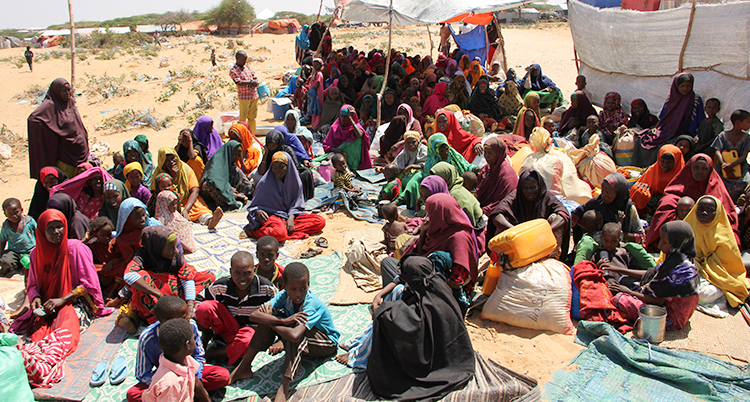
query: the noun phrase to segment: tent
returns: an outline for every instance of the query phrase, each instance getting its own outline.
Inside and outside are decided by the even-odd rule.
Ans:
[[[256,15],[256,19],[261,20],[265,20],[273,18],[275,14],[275,13],[267,8],[262,11]]]
[[[398,25],[422,25],[442,22],[464,14],[479,14],[517,7],[525,3],[521,0],[431,0],[427,8],[425,1],[413,0],[393,0],[393,24]],[[337,5],[343,9],[340,19],[347,21],[378,23],[389,22],[389,12],[390,0],[338,0]]]
[[[637,98],[644,99],[653,113],[657,115],[669,92],[673,77],[681,71],[688,71],[695,76],[695,91],[705,100],[714,97],[722,102],[720,116],[726,121],[735,109],[748,109],[750,102],[750,2],[737,2],[721,4],[685,4],[678,8],[654,12],[644,12],[614,9],[598,9],[576,0],[569,0],[569,21],[579,64],[579,73],[587,77],[587,88],[592,94],[592,100],[600,104],[607,92],[616,91],[621,94],[624,107],[628,110],[631,101]]]
[[[449,24],[450,30],[454,40],[462,52],[468,55],[470,60],[474,60],[475,57],[479,57],[482,66],[486,66],[489,45],[486,30],[484,25],[479,25],[477,26],[469,32],[462,34],[457,34]]]
[[[257,24],[251,28],[251,33],[265,33],[280,34],[295,33],[300,31],[302,27],[295,17],[290,19],[279,19]]]

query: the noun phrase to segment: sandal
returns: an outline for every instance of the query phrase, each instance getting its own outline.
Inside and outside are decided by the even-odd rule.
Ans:
[[[315,240],[315,244],[320,247],[323,248],[328,248],[329,244],[326,238],[322,237],[320,237]]]
[[[324,251],[321,249],[314,249],[310,248],[305,252],[300,255],[300,258],[305,259],[314,257],[322,253]]]

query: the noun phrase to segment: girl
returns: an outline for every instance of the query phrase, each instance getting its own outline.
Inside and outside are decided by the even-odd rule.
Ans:
[[[147,204],[151,196],[151,191],[146,186],[142,185],[143,172],[140,163],[136,162],[131,162],[123,168],[123,173],[126,179],[125,185],[131,196],[136,198],[145,204]]]

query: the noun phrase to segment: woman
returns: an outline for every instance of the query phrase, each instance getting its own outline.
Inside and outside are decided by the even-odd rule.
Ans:
[[[547,190],[544,179],[534,168],[523,170],[515,188],[489,213],[490,221],[486,238],[491,239],[496,235],[516,225],[535,219],[544,219],[549,221],[559,246],[558,254],[562,259],[569,252],[571,218],[567,209],[557,197],[552,192]]]
[[[113,225],[117,226],[119,210],[122,201],[130,197],[130,193],[124,183],[116,179],[111,179],[104,183],[104,192],[105,200],[99,212],[98,216],[102,217],[103,216],[109,218]]]
[[[462,71],[459,75],[458,72],[452,79],[452,80],[446,91],[446,97],[450,104],[457,104],[461,110],[467,110],[470,106],[470,87],[467,83],[466,77],[465,77]]]
[[[89,155],[88,134],[70,94],[71,85],[64,78],[57,78],[51,84],[44,99],[38,108],[31,113],[28,118],[29,161],[31,178],[39,179],[38,174],[42,168],[49,166],[57,166],[68,177],[75,176],[77,165],[87,161]]]
[[[68,195],[64,193],[58,193],[51,196],[47,203],[47,209],[56,209],[64,214],[68,222],[68,226],[67,230],[69,239],[84,240],[90,228],[90,220],[78,210],[74,200]]]
[[[684,134],[695,137],[698,123],[705,118],[704,105],[701,97],[693,91],[694,77],[689,73],[680,73],[673,80],[669,95],[660,113],[659,121],[654,130],[641,134],[640,141],[641,145],[647,149],[657,148],[671,139]]]
[[[325,219],[317,215],[306,214],[305,212],[302,184],[297,171],[292,164],[292,156],[285,152],[277,152],[273,154],[271,166],[257,185],[255,195],[248,210],[248,224],[244,228],[245,233],[250,237],[257,239],[264,236],[271,236],[282,242],[288,239],[303,239],[321,231],[325,226]]]
[[[520,109],[516,118],[515,124],[513,130],[514,133],[518,132],[519,128],[524,122],[524,116],[527,110],[533,110],[537,118],[537,120],[540,115],[540,98],[537,93],[532,92],[527,94],[524,98],[524,106]]]
[[[331,67],[329,71],[325,74],[328,78],[325,79],[324,85],[325,91],[331,87],[337,87],[338,80],[341,76],[340,71],[337,67]],[[335,61],[331,60],[327,67],[329,67],[332,65],[336,65]]]
[[[561,136],[567,135],[568,131],[582,127],[586,125],[587,118],[592,115],[596,115],[596,111],[587,96],[583,91],[578,90],[571,94],[570,99],[571,103],[569,108],[563,113],[558,131]]]
[[[143,134],[138,134],[134,139],[139,145],[143,153],[148,164],[153,164],[153,159],[152,154],[149,149],[149,142],[147,136]]]
[[[664,191],[667,186],[676,175],[681,171],[684,166],[683,156],[678,147],[667,144],[660,148],[657,163],[649,167],[646,171],[630,189],[630,197],[638,210],[645,212],[656,209],[660,199],[663,197]]]
[[[143,174],[142,183],[145,187],[151,185],[153,170],[153,166],[146,158],[138,142],[130,140],[123,143],[123,153],[124,159],[123,163],[115,168],[114,178],[126,182],[127,180],[125,176],[124,169],[129,163],[137,162],[141,164]]]
[[[357,99],[357,91],[350,83],[350,79],[347,75],[342,75],[339,79],[337,85],[338,90],[340,91],[342,102],[348,104],[354,104]]]
[[[369,118],[376,118],[377,114],[377,105],[374,99],[375,99],[374,95],[367,94],[363,96],[360,108],[359,114],[363,114],[362,109],[367,109],[369,112]]]
[[[176,151],[170,147],[161,147],[158,152],[158,162],[155,169],[154,176],[158,176],[162,172],[167,173],[171,176],[173,187],[177,194],[184,208],[182,213],[184,217],[191,221],[199,223],[203,225],[207,225],[209,230],[214,229],[223,216],[223,211],[218,207],[212,212],[207,206],[205,201],[199,194],[200,188],[199,183],[193,170],[179,158]],[[157,190],[157,179],[152,184],[152,190]]]
[[[436,272],[430,260],[420,256],[408,256],[401,260],[399,282],[405,285],[400,300],[389,302],[373,302],[374,311],[373,316],[372,344],[367,367],[367,377],[373,392],[387,399],[410,400],[437,400],[466,383],[475,375],[475,357],[461,311],[449,287],[442,276]],[[398,346],[393,344],[398,339]]]
[[[605,95],[604,102],[604,107],[599,114],[599,126],[609,138],[614,138],[616,129],[628,123],[629,117],[624,111],[621,105],[621,97],[619,93],[615,92],[610,92]]]
[[[242,151],[240,159],[236,163],[237,166],[245,176],[250,175],[258,167],[262,153],[262,146],[249,131],[249,128],[244,125],[239,123],[234,123],[230,128],[228,133],[229,139],[240,143],[241,145]]]
[[[50,189],[67,180],[66,176],[58,167],[48,166],[40,170],[37,182],[35,185],[34,192],[29,206],[28,215],[38,221],[40,216],[46,209],[50,194]]]
[[[300,115],[298,111],[293,109],[286,112],[285,117],[285,122],[284,127],[286,128],[285,141],[288,145],[294,149],[295,156],[302,161],[311,160],[313,156],[311,146],[314,141],[312,133],[309,129],[300,124]],[[278,126],[274,129],[278,130]],[[299,142],[299,146],[295,145]],[[296,140],[292,137],[296,137]]]
[[[332,86],[324,91],[324,95],[325,99],[322,106],[322,110],[319,121],[318,126],[314,126],[315,129],[319,129],[323,126],[332,124],[336,119],[341,108],[342,104],[341,98],[339,90],[336,86]]]
[[[194,318],[195,299],[196,293],[200,292],[216,279],[211,272],[197,272],[193,266],[187,264],[183,254],[177,248],[177,235],[168,228],[163,226],[145,228],[141,237],[142,246],[138,250],[127,268],[124,279],[133,292],[131,307],[136,313],[150,325],[156,321],[153,311],[157,301],[163,295],[177,296],[186,300],[188,307],[186,319]],[[126,316],[120,316],[118,326],[127,327],[126,322],[131,319]]]
[[[524,91],[524,95],[530,92],[534,92],[540,95],[540,104],[553,110],[562,102],[562,93],[552,80],[543,74],[540,64],[532,64],[527,70],[526,75],[522,78]]]
[[[476,84],[476,89],[473,91],[470,102],[470,109],[471,113],[481,118],[489,118],[499,122],[502,118],[498,105],[498,101],[494,94],[489,87],[489,78],[483,75]]]
[[[205,115],[198,118],[194,127],[193,133],[198,142],[205,146],[207,157],[210,159],[213,155],[223,144],[221,137],[213,126],[213,119]],[[203,161],[206,163],[207,159]]]
[[[498,98],[498,104],[500,115],[504,117],[507,116],[517,116],[520,109],[524,106],[524,102],[518,91],[518,85],[513,81],[506,81],[504,84],[504,91]]]
[[[325,152],[330,152],[333,148],[338,148],[346,152],[347,165],[351,171],[362,170],[372,168],[372,164],[369,153],[370,143],[370,139],[368,135],[360,124],[354,109],[352,105],[345,105],[340,109],[339,117],[332,125],[323,142],[323,147]]]
[[[304,59],[306,51],[310,49],[310,40],[308,36],[309,27],[306,23],[305,25],[303,25],[299,35],[295,39],[295,57],[298,64],[302,66],[302,60]]]
[[[30,254],[30,265],[27,279],[26,294],[31,303],[30,308],[12,323],[10,331],[19,334],[27,334],[33,343],[49,337],[67,338],[63,355],[57,357],[63,359],[76,351],[80,338],[80,332],[88,327],[94,319],[111,313],[110,309],[104,309],[100,285],[90,249],[78,240],[69,240],[67,231],[68,223],[63,213],[54,209],[50,209],[41,214],[36,235],[36,246]],[[47,314],[41,317],[32,312],[41,308]]]
[[[450,195],[450,190],[447,184],[444,179],[440,176],[436,175],[431,175],[424,178],[420,184],[420,201],[424,202],[432,195],[441,193]]]
[[[259,166],[257,178],[255,177],[256,182],[269,170],[272,164],[272,159],[274,154],[279,151],[288,153],[291,157],[290,161],[298,173],[303,187],[303,194],[305,201],[314,197],[314,189],[315,185],[312,171],[308,168],[296,158],[294,150],[290,146],[286,145],[285,135],[286,129],[282,126],[277,126],[278,129],[271,130],[266,136],[266,153],[263,160]]]
[[[398,144],[402,144],[404,134],[407,130],[406,123],[406,119],[402,116],[398,115],[392,119],[380,140],[380,155],[387,164],[393,161],[394,157],[397,153]]]
[[[297,90],[300,84],[299,85],[300,75],[294,75],[290,77],[290,78],[288,83],[286,87],[277,93],[274,97],[279,98],[286,96],[293,97]]]
[[[701,276],[723,291],[731,307],[736,308],[745,303],[748,297],[750,286],[737,242],[724,205],[720,199],[711,195],[707,195],[698,199],[695,206],[685,218],[685,222],[689,223],[695,233],[695,246],[696,250],[695,261]]]
[[[468,68],[464,70],[464,74],[467,79],[471,85],[471,89],[474,90],[478,84],[481,77],[486,76],[486,72],[482,66],[480,60],[473,60],[470,64]]]
[[[180,131],[178,142],[178,144],[174,147],[181,161],[188,165],[193,171],[196,177],[200,177],[208,160],[208,157],[206,153],[206,148],[195,136],[192,130],[188,129],[184,129]],[[156,174],[153,175],[155,178]]]
[[[595,197],[573,210],[572,215],[572,225],[575,226],[580,218],[589,210],[595,210],[603,217],[603,223],[618,222],[622,225],[623,241],[630,242],[642,243],[645,234],[636,208],[629,196],[628,183],[624,176],[620,173],[615,172],[610,174],[605,177],[602,183],[602,190],[601,195]],[[578,234],[575,238],[577,242],[579,238]]]
[[[131,196],[141,200],[144,204],[148,204],[151,196],[151,192],[147,186],[142,184],[143,172],[140,162],[130,162],[123,170],[123,174],[126,178],[125,185]],[[106,187],[105,189],[105,204],[106,202]]]
[[[477,198],[463,186],[463,178],[457,172],[456,168],[452,165],[446,162],[439,162],[429,170],[430,174],[440,176],[446,183],[452,196],[456,199],[464,212],[465,212],[474,228],[484,224],[482,221],[482,209]]]
[[[473,162],[479,156],[483,154],[483,148],[481,144],[481,139],[463,129],[452,111],[443,111],[437,114],[437,132],[444,134],[447,139],[448,143],[466,159],[466,161]]]
[[[519,115],[520,120],[517,120],[513,134],[524,138],[528,141],[535,127],[540,127],[541,124],[538,116],[533,108],[527,108],[523,113]]]
[[[50,195],[60,192],[68,194],[75,202],[79,210],[87,217],[91,220],[96,218],[104,200],[103,183],[113,178],[108,172],[101,168],[97,167],[89,170],[65,182],[54,187],[50,191]]]
[[[210,207],[220,208],[224,210],[232,210],[240,208],[252,195],[253,190],[251,182],[237,165],[242,156],[242,144],[234,140],[230,140],[219,149],[209,161],[205,168],[200,183],[201,193],[204,199]]]
[[[409,182],[421,172],[427,159],[427,146],[420,142],[422,136],[417,131],[407,131],[404,135],[404,148],[396,157],[395,162],[401,172],[400,177],[403,187],[407,186]]]
[[[308,104],[308,115],[312,116],[312,127],[321,127],[320,121],[324,97],[324,78],[321,70],[323,66],[322,60],[316,57],[313,61],[313,70],[305,86],[307,88]]]
[[[406,131],[415,131],[421,134],[423,133],[420,121],[415,119],[412,107],[406,103],[401,103],[398,108],[397,113],[399,116],[403,116],[406,120]]]
[[[171,191],[163,191],[156,195],[155,218],[175,233],[176,233],[182,245],[185,254],[189,254],[198,250],[198,246],[194,238],[194,234],[192,224],[179,213],[179,201],[176,194]]]
[[[437,75],[434,73],[428,73],[425,77],[420,84],[420,104],[424,105],[426,100],[432,93],[438,81]]]
[[[433,116],[441,109],[450,104],[445,95],[446,93],[447,83],[443,82],[438,82],[435,86],[433,91],[426,99],[423,106],[423,115]]]
[[[510,162],[507,159],[507,147],[504,141],[497,137],[488,138],[484,145],[485,159],[488,163],[477,172],[477,186],[476,197],[485,215],[489,216],[495,207],[500,202],[518,186],[518,176]]]
[[[631,102],[631,112],[632,116],[628,121],[627,126],[628,128],[647,129],[654,127],[660,121],[657,117],[651,114],[645,101],[641,99],[636,99]]]
[[[696,200],[704,195],[711,195],[719,199],[724,206],[730,223],[735,235],[737,243],[739,244],[738,226],[739,222],[734,204],[720,177],[713,167],[713,160],[706,154],[697,154],[691,158],[669,183],[664,191],[664,197],[659,201],[658,206],[649,227],[644,246],[648,249],[652,249],[656,246],[659,239],[659,230],[663,224],[676,219],[676,210],[679,199],[686,196]]]
[[[396,93],[392,88],[387,88],[384,93],[382,102],[381,107],[381,124],[387,123],[391,121],[397,114],[399,104],[397,101],[398,98]]]

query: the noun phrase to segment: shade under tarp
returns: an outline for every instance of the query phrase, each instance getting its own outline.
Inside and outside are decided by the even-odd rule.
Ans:
[[[415,25],[439,23],[468,12],[476,14],[502,10],[517,7],[525,2],[517,0],[431,0],[427,8],[424,0],[393,0],[393,24],[398,25]],[[338,0],[337,5],[343,8],[341,15],[343,21],[378,23],[389,22],[389,14],[390,0]]]

